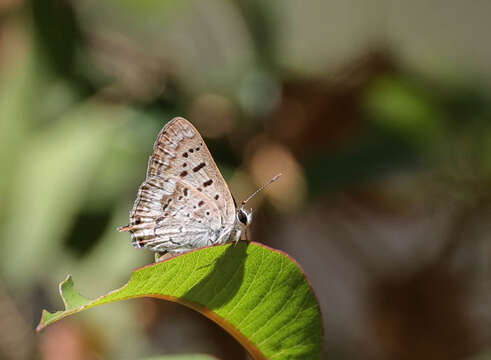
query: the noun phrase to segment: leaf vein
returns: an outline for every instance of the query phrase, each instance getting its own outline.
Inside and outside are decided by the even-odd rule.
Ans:
[[[297,286],[293,292],[292,296],[290,296],[280,309],[271,317],[258,329],[250,336],[251,338],[265,327],[281,313],[294,298],[295,300],[295,295],[299,288]],[[281,328],[276,331],[278,331],[282,328],[281,326]],[[289,324],[289,322],[285,323],[288,324]],[[303,303],[302,301],[302,305],[303,307]]]
[[[175,283],[179,277],[178,275],[172,280],[168,283],[163,285],[163,286],[160,291],[162,293],[163,293],[169,288],[172,283],[173,285],[173,280]],[[177,274],[179,274],[184,266],[184,262],[181,257],[180,266],[179,270],[175,273]]]
[[[253,311],[259,307],[268,297],[269,295],[272,291],[276,282],[276,281],[280,276],[283,271],[283,259],[281,259],[280,264],[280,269],[277,275],[272,282],[272,283],[269,290],[268,291],[261,299],[259,303],[251,310],[247,316],[243,318],[237,326],[238,327],[251,315]],[[245,329],[247,326],[246,324]]]
[[[223,291],[227,288],[232,281],[235,276],[239,273],[240,267],[241,266],[238,266],[235,271],[234,273],[223,287],[217,292],[215,292],[215,294],[211,300],[210,299],[209,304],[212,304],[216,297]]]
[[[226,315],[227,318],[229,318],[244,298],[246,298],[249,292],[256,280],[258,273],[259,275],[259,270],[260,270],[263,264],[264,260],[264,256],[265,252],[261,252],[261,260],[260,265],[259,265],[252,281],[251,282],[251,283],[244,294],[238,301],[234,306]]]
[[[279,329],[276,330],[276,333],[280,332],[283,329],[288,325],[290,325],[290,323],[294,322],[303,311],[298,311],[300,312],[297,312],[296,316],[286,323],[282,325]],[[274,336],[274,333],[262,340],[257,346],[267,343],[268,340],[273,336]],[[306,297],[302,300],[302,304],[301,306],[302,308],[304,304],[306,299],[308,298],[308,296],[304,296]],[[278,312],[274,317],[267,321],[269,322],[281,312]],[[287,303],[289,302],[291,298],[295,298],[293,296],[287,301]]]
[[[198,266],[199,262],[200,253],[198,250],[196,258],[196,262],[193,267],[193,269],[190,273],[190,275],[186,280],[181,283],[178,288],[174,290],[175,295],[177,296],[178,290],[183,287],[182,286],[188,282],[190,278],[192,278],[193,275],[195,271]]]

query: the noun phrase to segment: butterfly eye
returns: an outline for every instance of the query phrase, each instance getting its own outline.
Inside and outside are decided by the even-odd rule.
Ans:
[[[237,214],[238,220],[242,223],[246,225],[247,225],[247,217],[245,213],[243,212],[245,211],[239,210]]]

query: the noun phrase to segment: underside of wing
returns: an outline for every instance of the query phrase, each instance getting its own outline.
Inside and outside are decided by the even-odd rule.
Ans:
[[[176,253],[226,241],[235,221],[235,204],[228,187],[198,131],[184,118],[173,118],[160,132],[154,145],[154,150],[149,160],[146,179],[139,189],[136,200],[130,214],[130,224],[119,231],[131,231],[133,245],[139,248],[143,247],[160,252],[166,251]]]
[[[213,200],[226,222],[233,223],[235,216],[235,207],[231,193],[200,134],[193,125],[183,118],[174,118],[160,132],[154,146],[154,151],[149,160],[147,172],[147,179],[152,177],[166,178],[170,175],[181,179],[195,189]]]
[[[208,197],[180,179],[172,176],[165,179],[153,176],[149,178],[140,186],[136,201],[130,215],[130,224],[125,230],[132,231],[132,241],[134,246],[140,248],[144,247],[159,252],[167,251],[176,253],[218,243],[226,240],[226,227],[223,223],[223,219],[218,208]]]

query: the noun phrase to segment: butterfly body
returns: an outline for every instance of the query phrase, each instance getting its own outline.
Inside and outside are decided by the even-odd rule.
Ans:
[[[149,160],[146,179],[139,188],[136,200],[130,213],[129,225],[119,228],[120,231],[131,231],[132,245],[138,248],[147,248],[155,252],[177,254],[205,246],[224,243],[230,240],[236,241],[240,240],[241,235],[252,219],[252,213],[242,206],[237,209],[229,189],[198,131],[184,118],[175,118],[163,127],[156,140],[153,153]]]

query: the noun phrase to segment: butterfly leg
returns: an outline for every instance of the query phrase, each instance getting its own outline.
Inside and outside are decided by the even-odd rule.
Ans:
[[[155,260],[156,264],[157,262],[165,260],[171,257],[172,255],[166,251],[164,252],[155,252]]]
[[[225,236],[224,239],[225,241],[219,243],[228,242],[233,242],[235,246],[240,239],[242,231],[239,229],[235,228],[235,229],[228,230],[226,234],[223,235]]]
[[[234,241],[234,246],[241,240],[242,232],[242,230],[241,229],[237,229],[236,231],[235,229],[232,239],[233,243]]]
[[[250,233],[249,227],[246,227],[244,234],[245,234],[245,241],[249,241],[249,237]]]

